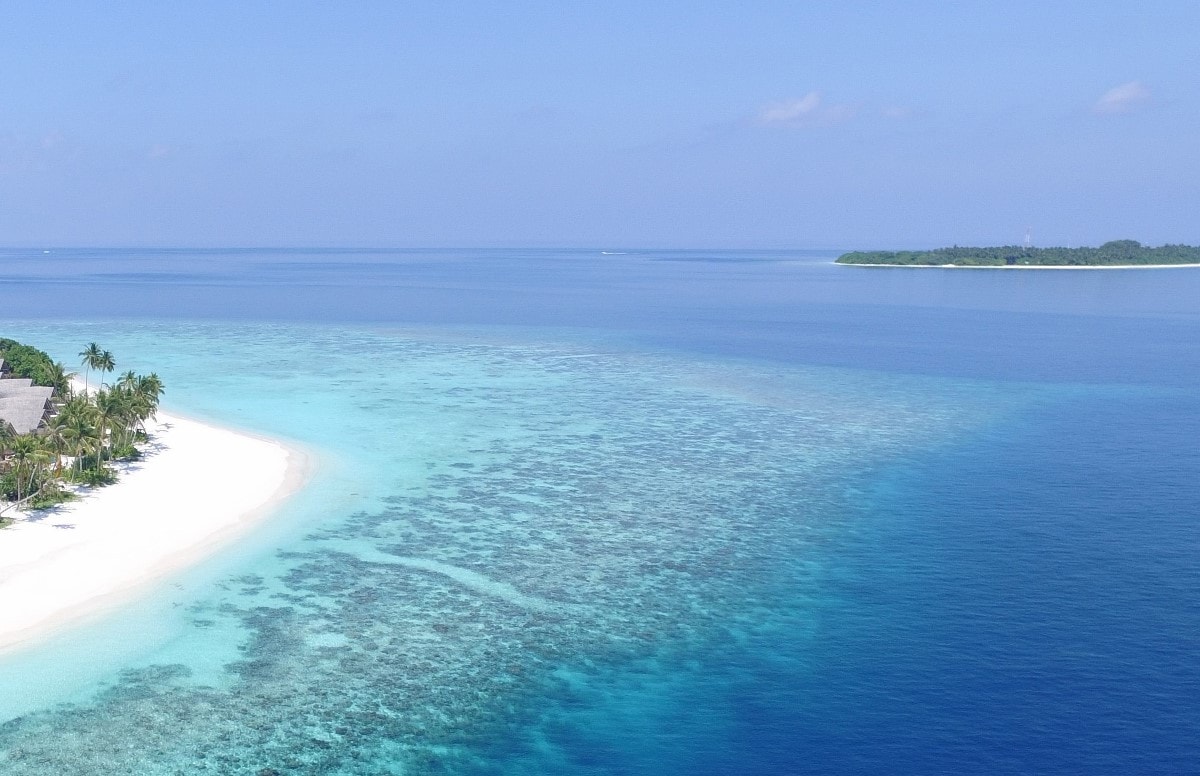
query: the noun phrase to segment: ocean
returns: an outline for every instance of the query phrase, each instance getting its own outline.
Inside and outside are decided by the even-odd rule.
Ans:
[[[0,659],[0,772],[7,774],[843,774],[1194,773],[1200,771],[1200,312],[1200,270],[991,271],[835,267],[836,250],[94,250],[0,249],[0,334],[35,344],[70,365],[88,341],[113,351],[119,370],[156,371],[166,382],[166,409],[299,444],[319,462],[311,485],[243,540],[128,604]]]

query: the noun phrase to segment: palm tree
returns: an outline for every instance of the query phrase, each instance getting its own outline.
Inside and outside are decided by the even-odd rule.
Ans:
[[[73,396],[65,402],[60,411],[60,415],[68,418],[79,415],[88,416],[93,410],[92,405],[87,396]]]
[[[0,419],[0,461],[4,458],[7,451],[12,443],[17,437],[15,430],[7,421]]]
[[[22,486],[23,480],[22,471],[27,464],[33,466],[35,452],[38,446],[36,439],[29,435],[20,435],[11,443],[12,453],[12,463],[17,493],[17,503],[21,502],[23,498],[23,491]]]
[[[56,362],[47,367],[45,376],[48,384],[53,387],[59,396],[65,398],[71,391],[70,381],[72,377],[76,376],[74,372],[70,372],[66,366],[60,362]]]
[[[26,491],[31,497],[41,492],[45,486],[45,482],[41,476],[46,466],[52,459],[51,453],[46,447],[40,437],[32,437],[34,445],[29,457],[30,469],[29,477],[26,487]]]
[[[75,457],[75,466],[77,473],[82,473],[82,461],[85,454],[98,445],[97,431],[91,420],[90,413],[80,412],[73,412],[67,416],[66,424],[63,433],[69,448]]]
[[[110,451],[115,450],[115,423],[123,419],[127,412],[127,405],[123,392],[118,389],[100,389],[95,398],[95,418],[99,425],[99,436],[102,454],[106,440]]]
[[[145,380],[131,370],[122,374],[114,386],[114,391],[119,393],[121,398],[120,416],[121,426],[119,430],[121,435],[117,437],[118,427],[113,426],[113,449],[123,448],[132,444],[137,425],[142,418],[145,403],[138,390],[139,381]]]
[[[161,395],[165,392],[164,384],[156,373],[152,373],[148,376],[139,377],[134,390],[136,406],[140,409],[138,420],[142,424],[147,419],[156,415]]]
[[[60,413],[50,419],[45,426],[44,437],[47,447],[55,453],[55,476],[61,476],[62,468],[62,453],[69,449],[69,441],[66,434],[67,424],[67,419],[64,414]]]
[[[166,392],[162,379],[156,373],[152,372],[149,376],[144,377],[139,380],[139,388],[143,387],[149,393],[154,394],[155,403],[157,403],[157,397]]]
[[[87,347],[78,354],[82,359],[81,364],[85,366],[85,396],[88,390],[88,376],[91,368],[98,368],[103,351],[100,348],[96,342],[90,342]]]
[[[114,371],[115,367],[115,361],[110,351],[103,350],[98,360],[97,367],[103,373],[109,373]]]

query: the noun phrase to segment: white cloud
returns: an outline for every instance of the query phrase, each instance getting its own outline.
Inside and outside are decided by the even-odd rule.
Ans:
[[[758,113],[758,123],[768,126],[802,127],[840,122],[853,117],[857,111],[854,105],[846,104],[826,104],[818,91],[811,91],[800,98],[781,101],[768,104]]]
[[[779,124],[796,122],[812,116],[821,106],[821,95],[815,91],[811,91],[802,98],[769,104],[760,112],[759,119],[763,124]]]
[[[154,145],[147,151],[147,159],[161,159],[171,155],[172,150],[169,146],[160,143]]]
[[[1151,94],[1149,90],[1142,82],[1135,80],[1114,87],[1099,98],[1093,106],[1093,112],[1099,114],[1108,114],[1127,113],[1141,106],[1150,100]]]

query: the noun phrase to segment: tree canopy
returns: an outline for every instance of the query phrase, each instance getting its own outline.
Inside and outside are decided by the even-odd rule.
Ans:
[[[13,340],[0,338],[0,357],[14,376],[31,378],[36,384],[56,387],[51,413],[34,432],[18,435],[9,424],[0,419],[0,521],[5,510],[21,504],[37,509],[74,497],[63,483],[97,485],[113,481],[115,473],[105,462],[136,457],[140,454],[134,443],[146,439],[145,422],[155,414],[164,389],[162,380],[154,373],[144,376],[129,370],[111,385],[102,384],[96,391],[75,394],[70,383],[71,373],[60,363],[53,362],[46,353]],[[94,359],[85,359],[85,364],[105,374],[115,370],[113,355],[95,345]],[[64,467],[64,458],[70,458],[70,466]]]
[[[1118,266],[1200,264],[1200,247],[1177,244],[1169,244],[1157,247],[1145,246],[1135,240],[1122,239],[1108,242],[1098,247],[1067,248],[1063,247],[1027,248],[1022,246],[970,247],[955,246],[924,251],[857,251],[843,254],[836,263],[874,265],[931,266],[953,265],[959,266]]]
[[[36,383],[46,384],[39,379],[50,365],[54,363],[48,354],[32,346],[26,345],[11,339],[0,338],[0,357],[11,370],[14,375],[31,379]]]

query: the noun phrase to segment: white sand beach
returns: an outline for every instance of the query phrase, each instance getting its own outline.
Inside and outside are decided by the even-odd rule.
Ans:
[[[149,423],[150,442],[142,445],[143,459],[119,465],[120,481],[111,486],[81,491],[80,500],[28,515],[16,513],[17,523],[0,531],[0,648],[11,646],[111,606],[142,587],[208,555],[269,514],[308,478],[308,457],[279,443],[160,412],[156,421]]]
[[[943,264],[939,265],[927,264],[864,264],[846,263],[838,266],[872,267],[926,268],[933,269],[977,269],[1000,270],[1117,270],[1199,268],[1200,264],[1190,263],[1185,264],[1107,265],[975,265]]]

